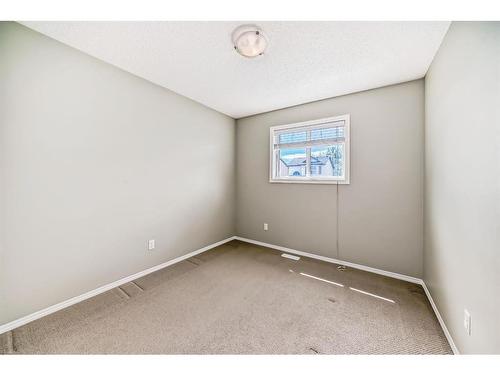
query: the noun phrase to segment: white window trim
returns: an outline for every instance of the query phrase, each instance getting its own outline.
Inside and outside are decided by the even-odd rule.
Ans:
[[[269,177],[269,183],[292,183],[315,184],[350,184],[350,114],[343,115],[290,124],[281,125],[270,127],[270,132]],[[343,179],[328,177],[281,177],[277,178],[273,176],[273,172],[276,167],[277,162],[274,151],[274,134],[278,131],[323,124],[324,123],[330,123],[336,121],[344,121],[345,127],[344,133],[345,143],[345,175]]]

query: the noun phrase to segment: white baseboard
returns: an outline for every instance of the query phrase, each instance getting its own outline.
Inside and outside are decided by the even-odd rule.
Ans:
[[[423,279],[421,284],[432,307],[438,320],[445,335],[449,343],[452,350],[455,355],[459,355],[460,354],[458,349],[454,342],[452,337],[448,329],[447,328],[445,323],[434,302],[431,294],[426,285]]]
[[[327,257],[305,252],[263,242],[237,236],[234,239],[253,244],[274,249],[285,252],[320,260],[370,272],[414,283],[422,286],[438,320],[445,335],[454,354],[460,354],[446,325],[434,302],[432,297],[425,283],[422,279],[397,273],[374,268],[333,258]]]
[[[51,306],[0,326],[0,334],[4,333],[33,321],[85,300],[139,278],[169,266],[206,251],[226,243],[235,239],[235,237],[233,236],[189,253],[158,265],[139,272],[121,279],[105,285],[80,295]]]
[[[392,272],[374,268],[337,259],[314,254],[292,249],[285,247],[266,243],[237,236],[234,239],[274,249],[285,252],[291,253],[302,256],[312,258],[353,268],[394,278],[406,281],[417,284],[421,284],[422,280],[414,277]]]

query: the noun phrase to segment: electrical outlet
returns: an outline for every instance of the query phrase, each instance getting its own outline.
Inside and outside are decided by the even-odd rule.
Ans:
[[[469,312],[465,309],[464,310],[464,327],[466,331],[469,336],[471,335],[471,316]]]
[[[149,250],[153,250],[155,247],[155,241],[156,240],[152,239],[148,241],[148,248]]]
[[[264,231],[267,231],[268,229],[268,223],[264,223],[263,227],[264,225]]]

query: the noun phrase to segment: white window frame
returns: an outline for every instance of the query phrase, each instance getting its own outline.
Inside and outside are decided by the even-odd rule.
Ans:
[[[270,146],[269,183],[294,183],[317,184],[350,184],[350,115],[347,114],[339,116],[331,117],[296,123],[270,127]],[[344,143],[345,147],[344,164],[344,177],[338,177],[334,176],[328,177],[313,177],[309,175],[304,177],[281,176],[276,176],[277,162],[275,151],[275,145],[274,138],[277,132],[297,128],[304,128],[308,127],[315,128],[320,128],[324,124],[326,128],[330,122],[344,121]],[[306,171],[310,171],[310,158],[307,157]],[[310,153],[310,148],[306,148],[306,152]],[[302,147],[299,143],[297,147]]]

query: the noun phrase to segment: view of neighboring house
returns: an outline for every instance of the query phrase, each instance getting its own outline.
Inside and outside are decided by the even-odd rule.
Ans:
[[[298,157],[288,160],[280,159],[280,171],[282,176],[306,176],[306,157]],[[316,157],[312,156],[311,159],[311,175],[328,176],[334,176],[334,166],[330,157],[326,156],[320,156]]]

